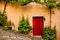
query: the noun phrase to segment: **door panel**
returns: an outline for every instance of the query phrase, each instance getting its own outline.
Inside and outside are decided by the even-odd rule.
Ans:
[[[43,28],[43,17],[33,17],[33,35],[42,36]]]

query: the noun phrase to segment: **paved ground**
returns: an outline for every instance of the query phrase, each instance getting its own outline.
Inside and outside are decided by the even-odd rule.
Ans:
[[[5,31],[0,29],[0,40],[42,40],[41,38],[31,37],[33,36],[21,34],[17,32],[11,30]]]

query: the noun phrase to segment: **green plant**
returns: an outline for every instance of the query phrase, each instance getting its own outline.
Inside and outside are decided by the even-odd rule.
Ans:
[[[7,21],[7,17],[6,14],[0,13],[0,26],[5,26]]]
[[[39,3],[41,3],[41,0],[34,0],[34,2]]]
[[[18,0],[19,3],[23,6],[33,1],[31,0]]]
[[[4,0],[6,3],[6,1],[9,2],[17,2],[19,0]]]
[[[25,21],[24,17],[23,15],[21,22],[20,20],[18,29],[20,33],[28,34],[30,32],[31,28],[31,26],[30,26],[27,18]]]
[[[0,26],[4,25],[3,24],[2,14],[0,12]]]
[[[7,21],[6,25],[1,29],[5,30],[9,30],[10,29],[9,26],[11,26],[10,21],[9,22]]]
[[[42,37],[47,40],[56,40],[56,29],[54,29],[56,28],[52,29],[49,27],[45,27],[43,31],[43,36]]]
[[[60,8],[60,3],[58,3],[57,6],[57,8]]]
[[[11,3],[18,2],[18,0],[6,0],[6,1]]]
[[[8,26],[6,26],[1,29],[3,30],[9,30]]]
[[[4,0],[7,2],[11,2],[12,3],[16,2],[22,5],[23,6],[33,1],[31,0]]]

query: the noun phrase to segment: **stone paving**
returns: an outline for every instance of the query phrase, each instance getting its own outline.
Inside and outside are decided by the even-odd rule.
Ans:
[[[32,37],[32,36],[19,33],[11,30],[5,31],[1,29],[0,30],[0,40],[43,40],[40,38]]]
[[[21,34],[17,32],[11,30],[5,31],[0,29],[0,40],[32,40],[32,36],[28,35]]]

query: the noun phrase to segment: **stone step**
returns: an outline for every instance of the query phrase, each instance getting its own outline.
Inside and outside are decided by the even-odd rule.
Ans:
[[[33,40],[43,40],[41,36],[35,36],[34,35]]]

